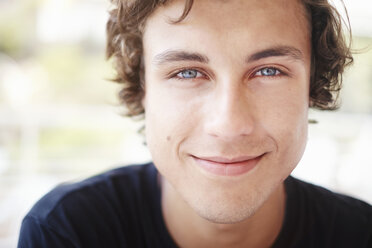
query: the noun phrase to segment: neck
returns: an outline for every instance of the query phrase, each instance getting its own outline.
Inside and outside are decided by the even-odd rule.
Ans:
[[[195,213],[167,181],[163,178],[162,183],[162,210],[166,225],[171,235],[179,247],[250,247],[270,247],[275,241],[281,229],[284,217],[285,203],[285,192],[283,183],[277,188],[257,211],[254,215],[241,222],[230,224],[217,224],[204,219]]]

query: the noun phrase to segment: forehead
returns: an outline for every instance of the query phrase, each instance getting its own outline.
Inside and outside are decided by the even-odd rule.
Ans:
[[[281,45],[293,45],[302,46],[303,50],[309,48],[310,41],[309,26],[303,5],[299,0],[195,0],[190,12],[184,20],[179,23],[172,23],[172,20],[177,20],[183,13],[185,2],[181,0],[176,0],[169,3],[164,6],[158,7],[146,21],[143,40],[145,52],[157,50],[184,48],[203,50],[208,52],[209,48],[214,48],[227,51],[233,48],[236,50],[242,49],[246,50],[255,49]]]

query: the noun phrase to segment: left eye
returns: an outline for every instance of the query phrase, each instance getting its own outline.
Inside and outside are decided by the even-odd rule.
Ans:
[[[257,71],[255,75],[258,76],[275,76],[281,74],[281,73],[278,69],[270,67],[266,67],[268,68],[263,68],[258,71]]]
[[[201,73],[196,70],[192,69],[187,69],[182,71],[181,71],[177,73],[177,77],[187,79],[193,79],[199,77],[203,76],[202,75],[202,73]]]

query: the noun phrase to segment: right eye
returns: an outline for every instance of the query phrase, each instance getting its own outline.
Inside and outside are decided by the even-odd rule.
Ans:
[[[184,69],[186,70],[179,71],[175,76],[176,78],[181,79],[192,79],[204,77],[204,74],[198,71],[199,70],[191,69]]]

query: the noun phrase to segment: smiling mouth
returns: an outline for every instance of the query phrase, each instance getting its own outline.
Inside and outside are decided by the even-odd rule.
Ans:
[[[266,153],[256,156],[245,156],[233,158],[232,159],[221,157],[202,157],[192,156],[197,165],[201,167],[204,170],[208,172],[216,175],[229,176],[236,176],[244,174],[252,170],[258,163],[265,154]]]

